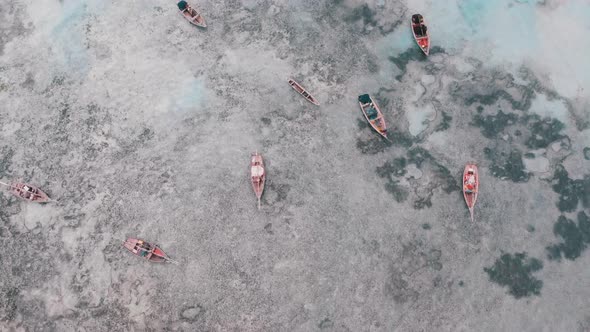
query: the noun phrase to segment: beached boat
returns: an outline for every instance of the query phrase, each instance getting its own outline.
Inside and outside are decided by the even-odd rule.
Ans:
[[[251,168],[250,173],[252,186],[258,200],[258,207],[260,210],[260,203],[262,194],[264,189],[265,181],[265,177],[266,177],[264,164],[262,156],[256,152],[251,156],[250,170]]]
[[[386,125],[383,114],[376,103],[372,99],[368,94],[363,94],[358,97],[359,104],[364,115],[367,120],[373,129],[385,138],[387,139],[387,132]]]
[[[427,29],[427,27],[424,22],[422,15],[418,14],[413,14],[411,21],[411,27],[414,38],[416,42],[420,47],[424,54],[428,56],[429,54],[430,43],[429,36]]]
[[[2,182],[0,182],[1,185],[4,185],[9,187],[12,194],[18,197],[28,201],[39,203],[44,203],[52,201],[47,194],[42,191],[38,188],[29,184],[23,183],[18,182],[10,184]]]
[[[310,102],[314,104],[319,106],[319,103],[316,98],[315,98],[310,94],[298,83],[292,79],[289,79],[288,82],[295,91],[296,91],[306,99]]]
[[[201,14],[196,9],[192,7],[185,1],[180,1],[177,5],[180,12],[190,23],[199,27],[203,27],[203,28],[207,27],[205,20]]]
[[[173,263],[177,262],[171,259],[155,244],[149,243],[139,239],[129,238],[124,242],[124,247],[137,256],[142,257],[152,262],[161,263],[168,262]]]
[[[474,220],[474,206],[477,200],[478,194],[479,184],[478,167],[473,163],[468,163],[465,167],[463,175],[463,195],[469,210],[472,223]]]

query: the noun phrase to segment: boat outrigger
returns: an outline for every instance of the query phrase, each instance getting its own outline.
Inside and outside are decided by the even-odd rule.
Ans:
[[[474,206],[477,200],[478,194],[479,184],[478,167],[473,163],[468,163],[465,167],[463,175],[463,195],[469,210],[472,223],[474,220]]]
[[[423,16],[419,14],[413,14],[411,21],[411,26],[413,35],[416,42],[427,57],[429,55],[429,51],[430,45],[429,35],[427,30],[427,26],[425,25]]]
[[[252,186],[258,200],[258,209],[260,209],[261,196],[264,190],[265,180],[266,177],[264,164],[262,156],[256,152],[251,156],[250,173]]]
[[[0,185],[3,185],[9,187],[12,194],[22,199],[33,202],[40,203],[44,203],[52,201],[47,194],[42,191],[38,188],[29,184],[17,182],[11,184],[0,182]]]
[[[180,12],[183,16],[184,17],[192,24],[199,27],[206,28],[207,26],[205,20],[201,14],[194,8],[189,5],[186,1],[182,0],[183,1],[179,1],[177,5]]]
[[[298,83],[292,79],[289,79],[288,82],[294,90],[298,92],[301,95],[307,100],[312,103],[318,106],[319,106],[319,103],[315,97],[314,97],[310,94]]]
[[[378,106],[368,94],[363,94],[358,97],[359,104],[364,115],[367,120],[373,129],[386,139],[388,139],[386,125],[383,114]]]
[[[163,263],[167,262],[172,263],[177,263],[177,262],[169,258],[167,254],[162,251],[156,244],[150,243],[140,239],[128,238],[123,245],[127,249],[133,254],[146,259],[149,261],[159,263]]]

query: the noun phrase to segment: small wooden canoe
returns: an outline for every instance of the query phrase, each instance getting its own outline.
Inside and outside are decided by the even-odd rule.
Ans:
[[[252,186],[258,200],[258,207],[260,210],[260,203],[262,194],[264,190],[265,181],[265,177],[266,177],[264,164],[262,156],[256,152],[251,156],[250,170],[250,174]]]
[[[478,168],[474,163],[470,163],[465,166],[463,177],[463,194],[471,216],[471,221],[474,222],[474,206],[477,200],[478,195],[479,183]]]
[[[364,115],[367,120],[373,129],[385,138],[388,139],[387,134],[387,129],[383,114],[376,103],[372,99],[368,94],[363,94],[358,97],[359,104]]]
[[[178,2],[177,6],[180,11],[180,12],[190,23],[199,27],[206,28],[207,26],[205,20],[201,14],[194,8],[190,6],[185,0]]]
[[[413,14],[411,21],[411,27],[414,38],[416,42],[420,47],[424,54],[428,56],[429,52],[430,45],[429,34],[427,30],[427,27],[424,22],[422,15],[418,14]]]
[[[137,256],[142,257],[152,262],[161,263],[168,262],[177,263],[171,259],[155,244],[149,243],[143,240],[131,238],[128,238],[123,245],[127,249],[132,253]]]
[[[319,106],[319,103],[316,98],[315,98],[310,94],[298,83],[292,79],[289,79],[288,82],[294,90],[298,92],[301,95],[307,100],[312,103],[318,106]]]
[[[42,191],[38,188],[29,184],[17,182],[16,183],[8,184],[0,181],[0,184],[10,187],[11,193],[16,196],[25,200],[38,203],[44,203],[52,201],[47,194]]]

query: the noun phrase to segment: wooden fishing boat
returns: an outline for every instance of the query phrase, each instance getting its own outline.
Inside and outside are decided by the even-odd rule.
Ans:
[[[0,184],[10,187],[11,193],[16,196],[25,200],[38,203],[44,203],[52,201],[47,194],[42,191],[38,188],[29,184],[17,182],[16,183],[8,184],[0,181]]]
[[[207,26],[205,20],[201,14],[194,8],[190,6],[185,0],[178,2],[177,6],[180,11],[180,12],[190,23],[199,27],[206,28]]]
[[[367,120],[373,129],[385,138],[388,139],[386,125],[383,114],[376,103],[372,99],[368,94],[363,94],[358,97],[359,104],[364,115]]]
[[[429,34],[427,30],[427,27],[424,22],[422,15],[418,14],[413,14],[411,21],[411,27],[414,38],[416,42],[420,47],[424,54],[428,56],[429,52],[430,45]]]
[[[159,263],[169,262],[171,263],[175,263],[177,262],[171,259],[155,244],[149,243],[143,240],[131,238],[128,238],[123,245],[127,249],[132,253],[137,256],[142,257],[152,262]]]
[[[479,181],[478,170],[477,166],[473,163],[468,163],[465,167],[463,175],[463,195],[469,210],[472,223],[474,220],[474,207],[478,197]]]
[[[258,200],[258,208],[260,209],[261,196],[264,190],[265,180],[266,177],[264,164],[262,156],[256,152],[251,156],[250,173],[252,186]]]
[[[312,103],[318,106],[319,106],[319,103],[316,98],[315,98],[310,94],[298,83],[292,79],[289,79],[288,82],[294,90],[298,92],[301,95],[307,100]]]

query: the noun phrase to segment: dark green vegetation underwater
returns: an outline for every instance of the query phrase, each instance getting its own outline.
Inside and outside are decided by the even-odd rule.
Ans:
[[[559,260],[563,257],[570,260],[574,260],[580,256],[590,242],[590,218],[582,211],[577,215],[578,224],[562,215],[559,218],[553,229],[555,235],[562,238],[563,242],[549,246],[547,248],[549,260]]]
[[[542,262],[538,259],[534,258],[527,258],[526,253],[519,253],[513,254],[505,253],[498,259],[492,267],[483,269],[488,275],[491,281],[495,282],[503,286],[508,286],[510,294],[517,298],[533,295],[539,295],[543,282],[532,276],[532,273],[540,270],[543,266]]]

